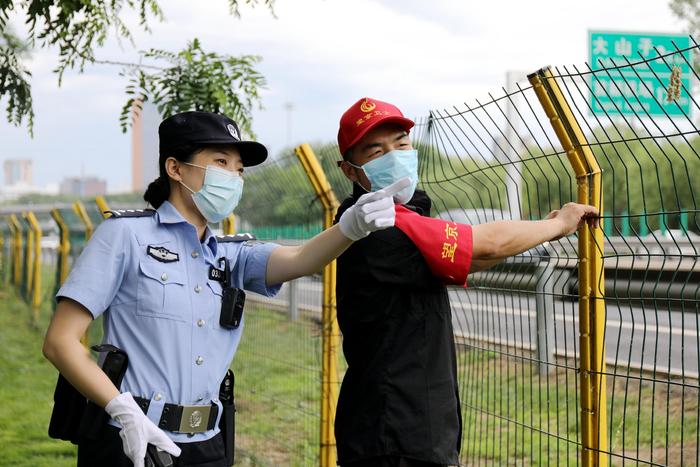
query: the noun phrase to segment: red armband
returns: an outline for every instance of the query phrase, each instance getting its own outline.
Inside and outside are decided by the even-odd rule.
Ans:
[[[433,274],[440,279],[447,285],[460,285],[466,287],[467,278],[472,260],[472,229],[470,225],[463,224],[422,216],[401,205],[396,205],[396,213],[395,226],[407,235],[418,248]]]

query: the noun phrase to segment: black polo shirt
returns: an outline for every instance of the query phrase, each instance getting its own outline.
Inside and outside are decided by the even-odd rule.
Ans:
[[[339,464],[385,455],[399,456],[442,464],[457,464],[461,438],[461,418],[457,383],[456,356],[449,301],[446,287],[433,276],[417,248],[403,232],[394,227],[373,233],[355,243],[338,258],[337,295],[337,317],[343,336],[343,350],[348,366],[340,391],[335,426]],[[429,216],[431,203],[425,192],[417,190],[408,207],[425,216]],[[364,193],[360,187],[355,186],[353,195],[342,203],[336,219]]]

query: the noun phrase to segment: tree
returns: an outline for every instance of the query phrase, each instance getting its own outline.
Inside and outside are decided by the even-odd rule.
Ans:
[[[189,110],[209,111],[225,114],[235,120],[244,132],[252,133],[250,114],[255,104],[259,99],[258,89],[265,84],[264,77],[254,69],[254,64],[259,61],[259,57],[247,55],[239,57],[223,56],[203,51],[198,40],[194,39],[184,50],[178,53],[152,49],[143,54],[144,58],[167,62],[171,65],[154,72],[149,72],[141,68],[135,70],[127,87],[128,99],[122,110],[120,120],[123,132],[127,129],[131,109],[150,98],[163,116]]]
[[[0,96],[8,95],[8,101],[6,109],[7,119],[10,123],[19,126],[26,117],[29,131],[32,132],[34,116],[30,82],[31,74],[28,69],[23,66],[22,61],[28,55],[28,45],[23,42],[8,28],[3,28],[0,34]]]
[[[69,0],[50,1],[46,0],[0,0],[0,99],[7,97],[6,118],[10,123],[20,127],[25,121],[31,134],[33,127],[33,107],[30,82],[31,72],[23,61],[31,47],[58,47],[58,65],[55,71],[59,85],[66,70],[75,69],[82,73],[86,66],[95,63],[105,63],[125,66],[130,70],[136,70],[136,77],[131,79],[127,92],[129,99],[151,100],[164,112],[195,109],[194,100],[199,97],[205,97],[205,103],[197,102],[201,110],[226,111],[239,116],[246,116],[254,104],[259,102],[258,88],[264,85],[262,77],[252,66],[260,59],[249,56],[239,57],[221,56],[204,52],[195,38],[180,54],[155,49],[142,53],[142,58],[170,61],[170,66],[162,70],[172,79],[160,80],[144,72],[147,67],[137,64],[104,61],[96,58],[95,50],[104,45],[111,34],[122,40],[133,42],[132,32],[121,16],[129,10],[137,11],[140,27],[148,32],[150,20],[164,21],[164,17],[157,0],[95,0],[91,1]],[[239,6],[243,4],[253,6],[261,4],[272,10],[274,0],[228,0],[231,14],[240,18]],[[28,37],[22,40],[9,29],[9,18],[17,19],[22,13],[29,28]],[[215,91],[210,86],[205,94],[194,94],[191,99],[181,98],[193,94],[193,84],[211,81],[220,87]],[[250,95],[242,96],[230,90],[237,87]],[[251,128],[247,119],[240,123],[243,128]],[[171,78],[186,76],[187,80],[179,81]]]
[[[700,2],[697,0],[670,0],[669,6],[673,14],[680,19],[685,21],[688,23],[689,33],[694,36],[697,36],[700,31]]]

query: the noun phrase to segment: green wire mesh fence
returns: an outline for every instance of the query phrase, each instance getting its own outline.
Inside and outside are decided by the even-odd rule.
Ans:
[[[321,331],[322,283],[320,273],[284,284],[279,295],[271,299],[249,294],[244,337],[233,366],[236,372],[240,422],[238,431],[241,447],[247,456],[277,465],[318,465],[320,436],[321,377]],[[321,231],[323,210],[303,168],[292,151],[285,151],[282,155],[250,170],[246,175],[246,187],[240,207],[236,211],[238,232],[254,232],[258,239],[296,245]],[[326,146],[317,149],[318,158],[327,173],[331,173],[333,156]]]
[[[685,98],[696,111],[697,103],[685,82],[673,77],[676,69],[694,70],[687,50],[675,50],[647,59],[608,64],[593,72],[589,67],[556,69],[554,74],[603,171],[605,243],[597,247],[605,259],[607,316],[605,324],[607,401],[607,451],[611,464],[674,465],[698,464],[698,349],[699,233],[696,196],[700,189],[700,141],[696,124],[687,113],[678,110]],[[518,464],[579,464],[581,445],[579,405],[580,382],[576,237],[568,237],[542,246],[470,277],[468,290],[450,290],[459,357],[464,426],[462,460],[465,465]],[[413,136],[420,153],[420,184],[433,199],[433,216],[473,224],[503,219],[540,219],[567,202],[576,200],[576,178],[531,85],[520,85],[484,100],[434,111],[419,121]],[[640,95],[653,100],[664,113],[652,117]],[[660,81],[667,95],[653,95],[650,79]],[[631,83],[635,77],[642,83],[643,89]]]
[[[463,425],[462,462],[467,465],[548,464],[577,464],[580,444],[578,417],[577,340],[572,328],[577,315],[576,294],[568,287],[576,273],[576,239],[566,238],[510,259],[488,270],[470,275],[468,289],[453,288],[449,291],[458,353]],[[429,117],[419,121],[414,135],[420,154],[420,185],[433,200],[433,216],[467,224],[516,219],[541,219],[564,202],[576,200],[575,182],[565,155],[555,149],[557,140],[530,86],[490,97],[488,101],[431,112]]]
[[[603,170],[603,195],[609,208],[604,217],[607,225],[605,244],[598,246],[606,260],[606,326],[608,398],[609,452],[614,464],[679,465],[697,465],[700,461],[698,430],[700,393],[698,383],[700,351],[698,312],[700,232],[697,199],[700,189],[700,141],[697,123],[690,115],[699,109],[690,84],[698,82],[691,56],[697,53],[698,45],[693,39],[691,47],[669,51],[655,50],[654,57],[646,59],[641,55],[603,66],[562,68],[556,71],[561,87],[588,136],[589,143]]]

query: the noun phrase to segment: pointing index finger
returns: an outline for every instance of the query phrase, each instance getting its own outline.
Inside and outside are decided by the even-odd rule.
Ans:
[[[405,188],[411,185],[411,181],[409,177],[405,177],[393,183],[387,187],[378,191],[385,196],[389,196],[392,197],[398,193]]]

